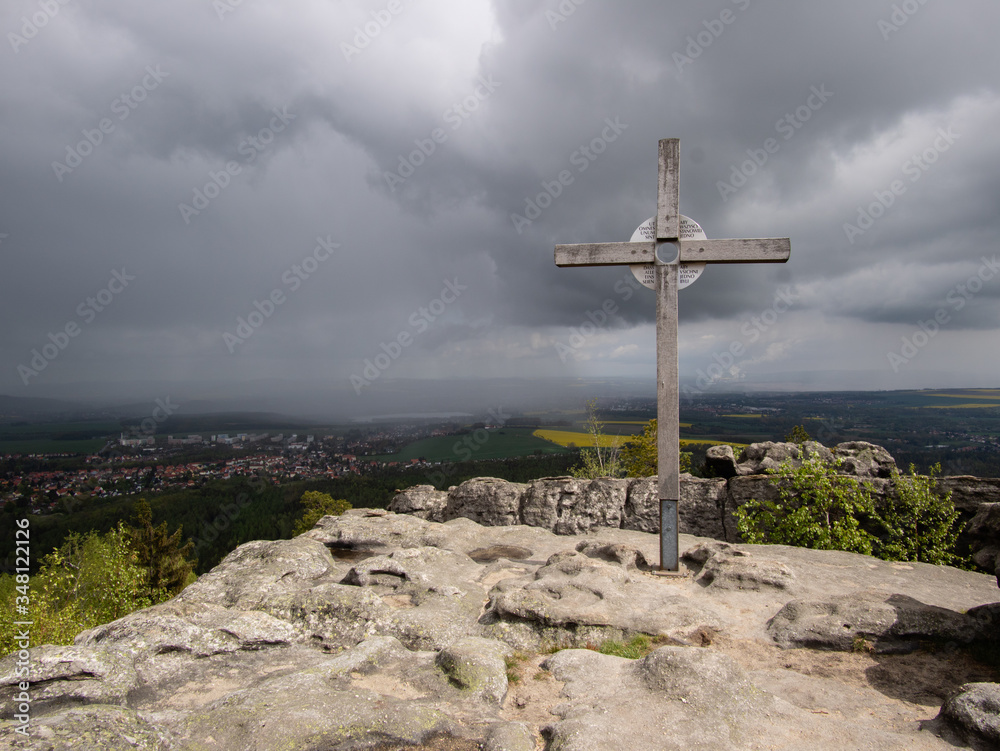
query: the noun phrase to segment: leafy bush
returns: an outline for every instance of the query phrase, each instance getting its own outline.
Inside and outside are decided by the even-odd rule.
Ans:
[[[868,554],[890,561],[918,561],[940,565],[965,563],[954,551],[959,531],[957,523],[959,516],[949,493],[942,497],[934,492],[940,465],[933,466],[929,476],[918,475],[912,464],[906,477],[894,469],[892,477],[892,491],[886,500],[876,506],[874,491],[870,484],[839,473],[840,459],[828,464],[814,455],[805,459],[798,468],[785,461],[771,480],[778,488],[778,501],[752,500],[736,510],[738,531],[746,542],[758,544],[783,544],[816,549],[831,549]]]
[[[841,550],[872,555],[874,538],[862,528],[859,518],[870,518],[875,513],[874,494],[870,485],[838,473],[840,461],[829,464],[816,455],[805,459],[799,467],[794,467],[789,460],[783,463],[772,480],[779,488],[779,499],[775,501],[760,501],[753,499],[736,510],[738,531],[746,542],[758,544],[783,544],[816,549]]]
[[[170,594],[164,590],[150,591],[147,572],[139,563],[136,552],[129,543],[129,530],[122,522],[118,527],[102,535],[92,532],[82,536],[72,532],[63,545],[42,558],[39,572],[26,584],[6,574],[0,580],[0,657],[18,649],[13,623],[28,620],[34,622],[30,630],[30,647],[46,644],[68,645],[82,631],[117,619],[135,610],[169,599]],[[29,615],[15,613],[16,595],[29,596]]]
[[[621,461],[627,477],[646,477],[658,475],[658,428],[656,418],[648,421],[641,435],[633,437],[623,447],[621,453]],[[682,451],[679,455],[679,472],[690,472],[692,453]]]
[[[796,425],[789,434],[784,437],[786,442],[801,444],[812,440],[809,434],[802,425]]]
[[[343,499],[334,499],[329,494],[316,491],[305,491],[302,496],[300,502],[304,510],[302,515],[296,523],[293,529],[293,535],[298,535],[310,530],[323,516],[330,515],[339,516],[352,507],[350,503]]]
[[[937,475],[941,472],[940,464],[933,465],[928,476],[917,475],[911,463],[908,476],[902,476],[896,469],[893,474],[894,497],[876,518],[884,531],[884,538],[879,541],[878,557],[886,560],[903,561],[916,561],[940,565],[963,564],[963,560],[953,552],[959,532],[958,520],[959,513],[951,499],[951,491],[941,497],[935,492]]]

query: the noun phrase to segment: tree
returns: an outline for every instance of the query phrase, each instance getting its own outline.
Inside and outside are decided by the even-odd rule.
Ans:
[[[191,558],[194,548],[193,540],[182,545],[182,527],[178,527],[172,534],[168,532],[166,520],[155,528],[152,523],[152,511],[147,501],[142,498],[135,505],[133,512],[133,524],[128,529],[128,538],[136,553],[138,563],[146,570],[150,595],[156,597],[158,592],[164,592],[171,596],[178,594],[191,580],[197,562]]]
[[[785,435],[785,441],[791,443],[802,444],[808,441],[812,440],[808,433],[802,425],[796,425],[789,434]]]
[[[292,535],[299,535],[311,529],[324,516],[330,515],[339,516],[352,507],[350,503],[343,499],[333,499],[331,495],[315,491],[305,491],[299,501],[304,510],[302,515],[297,521],[292,531]]]
[[[841,459],[829,464],[816,455],[805,459],[797,468],[788,460],[777,470],[772,481],[779,488],[779,499],[775,501],[761,501],[753,499],[736,510],[738,531],[746,542],[760,544],[783,544],[816,549],[842,550],[871,555],[876,539],[861,527],[861,520],[875,515],[874,495],[871,485],[838,473]]]
[[[0,657],[18,648],[12,624],[23,619],[14,613],[15,594],[30,593],[33,627],[30,633],[32,646],[47,644],[68,645],[82,631],[120,618],[135,610],[167,599],[166,593],[160,592],[156,598],[150,595],[146,570],[139,565],[135,551],[129,544],[129,529],[121,521],[117,527],[102,536],[92,531],[83,536],[72,532],[61,547],[42,557],[38,573],[30,578],[30,582],[7,575],[0,576]]]
[[[582,448],[580,453],[582,464],[572,469],[571,474],[576,477],[594,479],[601,477],[619,477],[624,475],[624,469],[620,460],[620,447],[618,437],[610,438],[604,435],[604,425],[597,417],[596,401],[591,399],[588,403],[588,418],[586,424],[586,431],[591,437],[593,447]]]
[[[929,476],[917,475],[911,463],[908,476],[904,477],[898,470],[893,470],[892,483],[895,492],[876,519],[886,532],[878,547],[878,557],[886,560],[905,561],[917,561],[940,565],[962,563],[961,558],[953,553],[959,532],[957,524],[959,513],[951,499],[951,491],[942,496],[935,493],[936,477],[941,471],[940,463],[931,467]]]
[[[625,469],[626,477],[646,477],[656,475],[658,471],[658,434],[657,419],[651,419],[645,426],[642,434],[635,437],[626,443],[621,452],[621,461]],[[690,472],[692,454],[688,452],[680,452],[679,457],[679,466],[680,472]]]

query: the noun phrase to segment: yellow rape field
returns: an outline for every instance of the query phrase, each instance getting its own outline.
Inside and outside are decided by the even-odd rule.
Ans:
[[[591,447],[595,445],[592,436],[588,433],[568,431],[539,429],[533,432],[534,436],[544,439],[565,447],[572,443],[578,447]],[[616,436],[602,435],[600,445],[605,448],[623,444],[633,436]]]

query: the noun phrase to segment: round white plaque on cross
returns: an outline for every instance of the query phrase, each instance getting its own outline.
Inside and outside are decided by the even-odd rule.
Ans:
[[[682,289],[694,283],[700,276],[705,269],[706,263],[688,263],[679,265],[678,278],[678,289]],[[680,215],[680,239],[705,240],[707,236],[698,223],[686,216]],[[651,289],[655,289],[655,264],[634,264],[629,267],[637,280],[646,287]],[[642,242],[655,241],[655,216],[642,223],[635,231],[629,242]]]

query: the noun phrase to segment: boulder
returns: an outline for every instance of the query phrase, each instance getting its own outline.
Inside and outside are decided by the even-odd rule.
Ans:
[[[910,652],[918,648],[922,642],[968,644],[996,639],[995,623],[991,613],[985,613],[981,617],[927,604],[905,595],[874,591],[861,591],[820,600],[799,599],[788,602],[767,624],[767,631],[777,644],[782,648],[804,647],[845,651],[871,650],[882,653]]]
[[[1000,585],[1000,502],[982,504],[973,518],[968,524],[965,531],[969,540],[973,561],[984,570],[994,572]]]
[[[605,543],[594,541],[583,541],[576,546],[576,551],[581,553],[588,557],[613,563],[618,563],[626,570],[630,569],[647,571],[652,569],[653,565],[648,561],[642,551],[630,545],[617,543]]]
[[[449,493],[445,491],[438,491],[431,485],[417,485],[409,488],[397,494],[390,503],[389,511],[400,514],[409,514],[421,519],[438,522],[445,521],[445,510],[448,504]]]
[[[696,478],[686,474],[681,477],[680,490],[680,501],[678,507],[678,523],[680,532],[697,536],[725,539],[724,514],[727,498],[727,482],[722,479],[710,479]],[[655,531],[659,531],[658,523]]]
[[[521,523],[521,499],[528,486],[494,478],[478,478],[465,482],[449,491],[442,520],[464,517],[486,526],[507,526]]]
[[[487,701],[500,706],[507,692],[508,684],[505,659],[513,653],[510,647],[496,640],[473,637],[467,637],[456,642],[441,650],[437,655],[436,663],[456,685]]]
[[[700,632],[720,630],[721,623],[710,604],[697,602],[658,584],[652,576],[631,573],[620,564],[612,564],[571,550],[552,556],[530,579],[513,577],[500,582],[493,588],[485,615],[486,633],[523,649],[541,649],[553,646],[578,646],[640,634],[667,637],[683,643],[701,639]]]
[[[531,729],[526,723],[518,722],[505,722],[494,725],[489,731],[482,751],[536,751],[537,746],[535,736]]]
[[[680,477],[679,530],[683,533],[699,536],[724,538],[725,534],[723,517],[727,496],[727,481],[720,478],[698,478],[686,473]],[[633,480],[628,484],[622,528],[640,531],[658,533],[660,526],[660,510],[658,478],[655,476]]]
[[[968,741],[988,744],[987,748],[1000,748],[1000,683],[970,683],[960,687],[943,705],[939,717],[944,719],[957,729]]]
[[[896,461],[885,448],[871,443],[860,441],[838,443],[833,450],[834,455],[841,460],[840,470],[841,474],[849,474],[861,478],[876,478],[889,479],[896,468]]]
[[[784,463],[788,462],[793,466],[799,466],[806,457],[818,456],[825,462],[832,461],[833,455],[830,450],[815,442],[810,441],[800,445],[795,443],[785,442],[765,442],[752,444],[744,448],[738,460],[737,475],[743,476],[776,472]]]
[[[597,527],[621,527],[622,523],[629,481],[621,479],[603,478],[591,480],[567,477],[563,478],[548,478],[531,483],[523,497],[521,515],[523,524],[540,527],[562,535],[585,533]]]
[[[180,594],[177,600],[188,603],[209,603],[218,606],[247,610],[254,609],[274,590],[300,586],[305,587],[333,578],[339,578],[342,574],[327,548],[308,534],[288,540],[250,542],[238,547],[224,558],[213,570],[203,575]],[[320,522],[337,519],[342,517],[325,517]],[[412,519],[402,515],[399,519]]]
[[[757,558],[744,551],[736,549],[731,551],[718,552],[708,557],[696,579],[699,584],[716,589],[723,589],[756,591],[766,588],[781,590],[791,590],[796,577],[789,567],[779,561]]]
[[[658,533],[660,526],[660,509],[658,489],[658,476],[633,479],[628,486],[624,511],[624,522],[622,526],[625,529],[653,533]]]
[[[710,446],[706,453],[705,465],[710,475],[719,478],[727,479],[739,475],[739,470],[732,446],[723,444]]]

